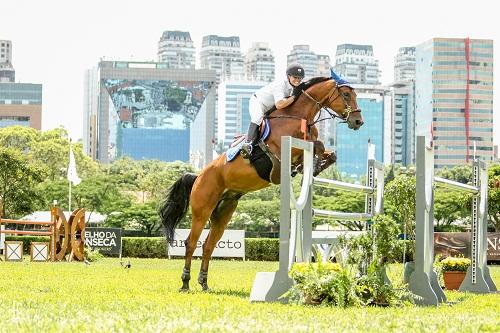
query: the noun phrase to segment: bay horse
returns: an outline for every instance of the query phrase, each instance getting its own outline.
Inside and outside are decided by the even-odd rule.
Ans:
[[[248,160],[238,156],[231,162],[226,162],[226,152],[205,167],[198,175],[187,173],[180,177],[170,188],[166,198],[159,208],[159,213],[168,243],[173,241],[175,228],[186,214],[189,204],[192,212],[191,231],[185,242],[186,251],[184,269],[181,277],[182,283],[181,291],[189,291],[189,286],[192,256],[201,233],[209,219],[210,221],[209,233],[202,247],[203,251],[202,260],[198,280],[203,290],[208,290],[208,274],[209,262],[215,246],[220,239],[236,208],[239,200],[244,194],[267,187],[271,182],[279,183],[279,176],[277,182],[261,178]],[[303,88],[293,104],[289,106],[265,115],[269,120],[271,131],[265,142],[269,151],[279,163],[282,136],[291,136],[315,142],[315,175],[336,161],[335,153],[326,151],[322,143],[317,140],[318,132],[315,126],[323,108],[332,118],[337,117],[345,121],[350,129],[357,130],[364,124],[359,107],[358,109],[355,90],[349,85],[338,85],[333,78],[315,78],[301,84]],[[303,151],[292,151],[292,161],[300,163]],[[307,124],[307,133],[303,134],[305,124]],[[280,170],[279,165],[273,169]]]

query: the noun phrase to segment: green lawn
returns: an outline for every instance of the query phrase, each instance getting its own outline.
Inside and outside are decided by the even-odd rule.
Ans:
[[[276,304],[253,304],[249,302],[249,295],[256,271],[275,271],[278,264],[266,262],[212,261],[209,278],[210,292],[202,292],[196,281],[200,261],[193,262],[192,293],[178,293],[183,262],[179,260],[131,259],[131,269],[122,268],[118,259],[104,259],[90,265],[79,263],[64,263],[0,262],[0,307],[1,311],[0,332],[115,332],[120,331],[143,332],[235,332],[246,331],[269,332],[347,332],[500,332],[500,294],[488,295],[477,295],[454,292],[447,292],[449,299],[457,303],[435,307],[425,307],[408,306],[397,308],[355,308],[345,309]],[[492,266],[491,270],[496,284],[500,287],[500,266]],[[400,276],[400,267],[393,267],[391,274],[396,277]]]

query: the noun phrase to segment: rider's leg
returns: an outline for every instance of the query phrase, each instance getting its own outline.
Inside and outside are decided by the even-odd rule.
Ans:
[[[264,107],[255,96],[250,97],[249,106],[249,111],[251,120],[248,131],[247,137],[245,142],[242,146],[241,154],[243,158],[249,159],[252,153],[253,146],[258,142],[259,136],[259,127],[262,120]]]
[[[257,143],[259,136],[259,125],[255,124],[251,122],[249,126],[247,135],[245,143],[242,145],[241,152],[242,157],[246,159],[250,158],[253,149],[253,145]]]

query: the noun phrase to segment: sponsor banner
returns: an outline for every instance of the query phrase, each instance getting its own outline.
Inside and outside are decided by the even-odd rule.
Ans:
[[[217,244],[211,257],[220,257],[245,258],[245,243],[244,239],[245,235],[245,230],[225,230],[223,235]],[[188,229],[177,229],[171,245],[169,245],[168,254],[172,256],[185,256],[185,246],[184,242],[188,237],[190,230]],[[197,243],[197,247],[193,255],[197,257],[202,257],[202,245],[206,238],[209,231],[208,229],[204,229]]]
[[[103,254],[115,254],[119,255],[121,252],[121,244],[122,246],[121,237],[122,228],[99,228],[87,227],[85,230],[85,246],[89,247],[93,250],[97,250]]]
[[[435,254],[438,254],[448,256],[459,256],[470,257],[470,245],[471,233],[467,232],[434,232],[434,248]],[[487,233],[487,260],[500,261],[500,232],[495,233]]]

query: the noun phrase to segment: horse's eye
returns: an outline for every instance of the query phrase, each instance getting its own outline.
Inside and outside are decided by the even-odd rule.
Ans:
[[[350,98],[350,94],[351,93],[346,92],[342,93],[344,98]]]

